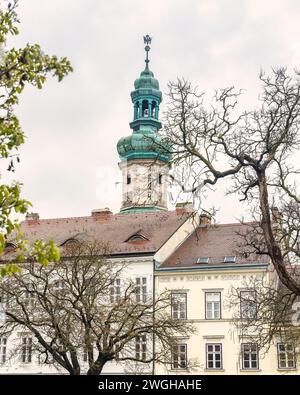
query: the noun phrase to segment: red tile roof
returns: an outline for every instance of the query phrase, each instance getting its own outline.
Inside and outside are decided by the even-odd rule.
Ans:
[[[224,256],[236,256],[236,262],[233,264],[254,263],[268,263],[269,261],[267,256],[252,254],[246,258],[239,255],[240,249],[239,245],[244,240],[237,233],[245,230],[250,227],[245,224],[235,223],[237,224],[227,224],[206,226],[197,228],[191,235],[166,261],[161,264],[160,268],[173,267],[179,267],[194,266],[203,267],[215,265],[231,265],[234,263],[224,263]],[[201,257],[208,257],[210,262],[202,264],[197,263],[197,259]]]
[[[94,238],[104,243],[109,243],[110,250],[112,254],[120,254],[144,252],[155,252],[185,221],[191,213],[186,211],[164,211],[162,212],[130,214],[113,214],[108,212],[104,215],[95,215],[84,217],[58,218],[56,219],[42,219],[26,220],[21,223],[21,228],[25,238],[32,242],[37,239],[42,239],[46,241],[53,239],[57,245],[60,245],[69,239],[85,237],[85,236]],[[146,236],[148,240],[133,242],[125,242],[136,233],[142,234]]]

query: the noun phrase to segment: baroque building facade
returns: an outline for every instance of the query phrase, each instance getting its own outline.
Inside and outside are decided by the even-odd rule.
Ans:
[[[238,257],[235,251],[239,240],[238,232],[247,225],[231,224],[213,225],[207,215],[196,213],[190,204],[178,204],[175,210],[168,210],[167,192],[168,184],[168,173],[173,160],[167,143],[160,136],[159,106],[163,98],[158,83],[149,67],[150,38],[145,36],[146,54],[145,68],[135,82],[131,97],[133,108],[132,133],[118,141],[117,148],[120,158],[120,169],[122,173],[122,202],[120,212],[114,214],[108,208],[93,210],[90,216],[82,217],[42,219],[36,214],[28,215],[20,225],[25,238],[32,242],[37,238],[47,240],[52,239],[61,247],[82,235],[88,235],[110,246],[109,260],[114,267],[120,263],[127,263],[126,277],[143,285],[144,292],[153,297],[166,290],[171,292],[170,304],[168,313],[175,319],[184,320],[195,325],[195,333],[185,338],[178,339],[178,345],[172,351],[172,362],[169,368],[155,363],[147,367],[145,373],[159,374],[264,374],[299,373],[296,351],[291,344],[275,343],[263,357],[255,344],[241,338],[233,323],[234,310],[227,303],[232,287],[248,294],[250,303],[253,290],[244,289],[246,280],[254,276],[263,277],[271,281],[276,275],[269,260],[258,256]],[[21,373],[42,374],[62,372],[51,366],[43,364],[34,352],[32,333],[13,333],[13,338],[2,336],[0,340],[0,373],[5,374]],[[126,374],[126,365],[112,361],[105,366],[103,374]],[[11,341],[20,342],[20,352],[12,358],[7,358]],[[145,353],[153,352],[152,346],[144,344]],[[194,364],[189,368],[189,360]]]

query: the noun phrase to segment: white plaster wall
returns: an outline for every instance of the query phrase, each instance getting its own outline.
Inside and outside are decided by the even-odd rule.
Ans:
[[[117,259],[111,259],[111,264],[117,268],[119,264],[128,264],[123,273],[123,277],[120,278],[125,281],[130,280],[135,281],[136,277],[147,277],[147,291],[151,297],[153,290],[153,257],[149,257],[144,257]],[[20,363],[20,354],[15,353],[14,357],[9,359],[5,364],[0,365],[0,374],[68,374],[68,372],[61,368],[57,368],[52,365],[39,364],[37,353],[33,352],[32,361],[31,363]],[[124,374],[124,369],[125,363],[109,362],[104,368],[103,373],[108,374]],[[16,345],[15,341],[21,343],[21,333],[19,329],[16,334],[15,332],[8,340],[7,349],[7,356],[10,355],[10,344]],[[142,369],[151,373],[152,369],[152,365],[150,366],[144,364],[140,364]],[[149,343],[148,351],[152,352],[152,345]],[[84,372],[86,364],[82,361],[83,371]],[[25,331],[27,335],[33,337],[28,331]]]
[[[156,290],[158,293],[166,289],[173,290],[183,290],[187,292],[187,320],[195,325],[197,332],[186,339],[182,339],[182,343],[187,343],[187,357],[200,365],[190,372],[182,370],[168,372],[165,367],[156,365],[155,373],[160,374],[165,374],[169,373],[178,374],[230,374],[234,375],[239,374],[245,375],[266,374],[299,374],[300,370],[289,370],[279,371],[277,365],[277,354],[276,345],[272,346],[268,355],[263,358],[259,358],[259,369],[254,371],[247,370],[243,371],[240,367],[240,344],[246,340],[241,341],[236,329],[232,322],[232,311],[228,307],[227,301],[229,296],[231,287],[240,288],[244,288],[246,279],[250,276],[260,276],[264,274],[268,277],[270,273],[265,274],[265,270],[251,269],[225,271],[215,270],[211,271],[179,272],[175,270],[171,273],[156,273]],[[222,315],[220,320],[205,320],[205,291],[217,290],[222,292]],[[223,370],[206,370],[206,354],[205,343],[222,343]]]
[[[169,167],[164,162],[158,161],[137,160],[131,160],[127,162],[125,161],[120,163],[120,167],[122,171],[122,207],[128,207],[138,205],[155,205],[159,207],[166,208],[167,206],[167,201],[168,173]],[[148,189],[149,179],[148,177],[150,173],[151,179],[151,191],[150,196]],[[127,174],[129,173],[131,177],[131,183],[127,185]],[[162,183],[159,185],[159,174],[162,174]]]

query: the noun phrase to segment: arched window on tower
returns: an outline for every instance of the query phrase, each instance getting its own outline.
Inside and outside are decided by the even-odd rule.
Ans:
[[[159,185],[163,184],[162,183],[162,174],[159,174],[158,181],[159,181]]]
[[[127,185],[131,184],[131,177],[130,173],[127,173]]]
[[[138,118],[139,116],[139,102],[136,102],[134,105],[134,120]]]
[[[142,105],[142,117],[149,117],[148,102],[147,100],[143,100]]]
[[[156,117],[156,102],[154,101],[152,102],[151,111],[151,117],[154,118]]]

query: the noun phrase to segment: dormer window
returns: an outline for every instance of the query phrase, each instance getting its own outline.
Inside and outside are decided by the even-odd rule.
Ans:
[[[17,249],[17,245],[15,243],[11,242],[6,242],[4,252],[4,254],[8,254],[12,253]]]
[[[149,239],[141,233],[138,232],[132,235],[126,240],[124,241],[127,242],[132,242],[145,241],[149,241]]]
[[[78,240],[73,238],[70,238],[66,240],[59,246],[67,248],[71,248],[79,245],[79,241]]]
[[[209,261],[209,257],[200,257],[197,259],[197,263],[200,264],[207,264]]]
[[[17,248],[16,244],[15,244],[12,242],[6,242],[5,247],[6,250],[13,250]]]
[[[236,261],[236,256],[225,256],[224,259],[224,263],[235,263]]]

